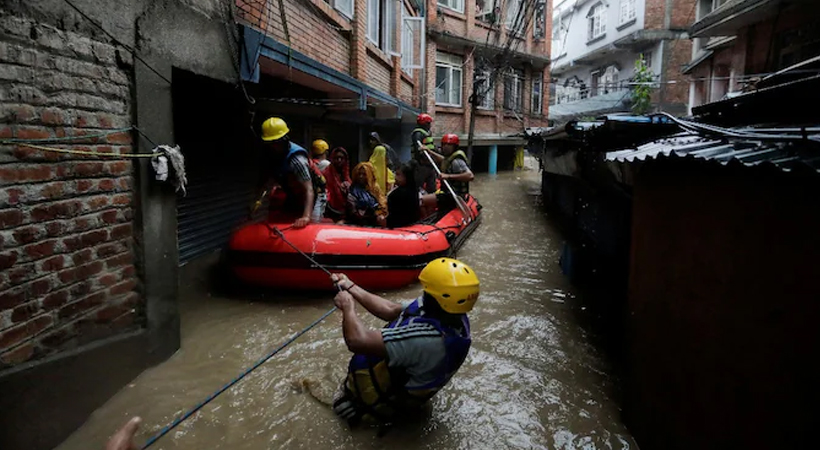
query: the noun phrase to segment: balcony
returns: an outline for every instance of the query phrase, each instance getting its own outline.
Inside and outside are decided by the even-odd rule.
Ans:
[[[586,116],[595,116],[605,113],[629,111],[631,100],[631,88],[626,81],[621,83],[613,83],[590,88],[584,86],[566,88],[559,86],[551,97],[554,101],[549,107],[549,118],[558,122],[564,122]]]

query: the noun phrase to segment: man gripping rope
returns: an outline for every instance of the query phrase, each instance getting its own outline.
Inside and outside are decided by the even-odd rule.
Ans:
[[[427,265],[418,276],[424,290],[416,300],[402,304],[392,302],[370,293],[352,283],[345,275],[332,275],[340,290],[334,300],[343,315],[343,335],[349,350],[354,353],[349,363],[348,374],[334,403],[334,411],[352,426],[365,418],[388,424],[399,411],[421,406],[445,386],[463,363],[471,346],[470,325],[467,313],[471,311],[479,295],[479,278],[466,264],[451,258],[438,258]],[[368,312],[389,323],[380,330],[367,329],[357,314],[356,304],[363,306]]]

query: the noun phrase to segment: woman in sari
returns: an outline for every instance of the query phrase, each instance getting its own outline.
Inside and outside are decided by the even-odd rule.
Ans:
[[[380,136],[375,132],[370,133],[370,144],[372,151],[369,161],[373,166],[376,179],[378,185],[381,189],[383,194],[387,195],[392,190],[395,180],[395,176],[393,172],[389,167],[386,145],[381,142]]]
[[[343,221],[347,207],[347,199],[351,183],[349,164],[349,156],[347,151],[342,147],[337,147],[331,152],[330,159],[331,164],[325,169],[323,173],[326,180],[326,185],[328,200],[325,216],[336,222]]]
[[[353,183],[348,194],[347,211],[345,222],[351,224],[369,226],[385,226],[388,212],[386,198],[377,183],[373,167],[368,161],[358,164],[353,170]]]

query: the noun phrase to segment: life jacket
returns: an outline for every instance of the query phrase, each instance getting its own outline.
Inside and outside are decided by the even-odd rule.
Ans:
[[[311,158],[307,150],[295,143],[290,142],[290,147],[287,154],[283,160],[276,174],[277,180],[284,186],[286,183],[289,191],[293,191],[295,181],[292,176],[288,176],[290,167],[289,166],[291,159],[300,153],[304,156],[308,163],[308,167],[315,195],[326,191],[326,181],[323,174],[319,169],[315,160]]]
[[[435,151],[435,145],[434,140],[430,132],[422,128],[415,128],[412,133],[411,136],[417,132],[419,132],[424,136],[421,142],[424,147],[431,151]],[[416,145],[416,144],[414,141],[411,146],[414,150]],[[426,162],[426,158],[422,159]]]
[[[422,323],[430,324],[440,333],[444,341],[445,353],[445,360],[435,375],[434,380],[424,385],[411,388],[405,387],[409,377],[402,369],[389,369],[388,361],[383,358],[356,354],[350,360],[345,386],[355,399],[358,407],[362,408],[364,413],[383,419],[389,419],[398,408],[415,407],[422,405],[446,385],[465,360],[471,346],[470,325],[466,315],[462,316],[462,330],[457,330],[443,324],[439,320],[425,316],[419,299],[415,299],[398,317],[384,328],[393,328]]]
[[[449,174],[459,174],[459,172],[454,171],[452,167],[452,163],[456,158],[461,159],[466,163],[468,162],[466,154],[462,150],[457,150],[441,162],[441,172]],[[469,182],[447,180],[448,182],[457,195],[464,196],[469,193]]]

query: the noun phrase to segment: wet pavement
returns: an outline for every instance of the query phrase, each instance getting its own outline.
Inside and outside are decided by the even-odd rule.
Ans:
[[[471,189],[484,206],[482,224],[457,255],[481,276],[482,294],[471,317],[474,344],[464,365],[448,386],[435,397],[426,415],[409,418],[379,438],[375,429],[365,427],[351,430],[336,418],[327,405],[344,374],[349,355],[342,338],[338,312],[159,441],[151,449],[257,449],[280,448],[339,449],[379,448],[402,449],[633,449],[638,448],[622,423],[615,398],[615,383],[607,363],[584,326],[581,300],[558,267],[562,238],[538,207],[539,173],[533,170],[478,176]],[[140,444],[186,409],[190,408],[333,306],[330,297],[319,294],[283,297],[268,292],[218,297],[210,288],[214,258],[206,258],[183,267],[181,285],[182,347],[171,359],[137,377],[91,416],[87,423],[58,448],[62,450],[102,449],[109,435],[132,415],[139,415],[145,420],[136,441]],[[402,300],[416,297],[418,285],[385,294],[387,299]],[[380,326],[372,317],[367,322]]]

